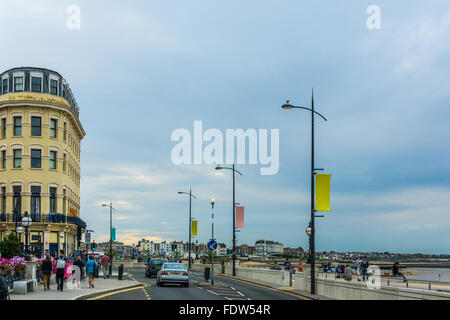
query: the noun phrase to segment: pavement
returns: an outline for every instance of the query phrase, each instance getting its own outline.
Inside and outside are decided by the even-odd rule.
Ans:
[[[43,284],[38,284],[34,291],[24,295],[14,294],[10,294],[11,300],[75,300],[86,299],[94,295],[99,295],[108,293],[112,291],[124,290],[143,286],[139,282],[127,277],[127,280],[119,280],[113,277],[106,279],[100,277],[95,279],[94,288],[89,288],[89,284],[87,278],[81,282],[81,289],[69,289],[67,286],[67,279],[64,283],[64,290],[61,292],[57,290],[56,284],[52,284],[49,291],[44,291]]]

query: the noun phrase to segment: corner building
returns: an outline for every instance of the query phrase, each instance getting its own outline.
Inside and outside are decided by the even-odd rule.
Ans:
[[[41,255],[48,250],[54,256],[60,248],[68,253],[79,249],[82,233],[86,228],[85,222],[80,219],[80,159],[81,141],[86,134],[79,119],[79,108],[68,84],[59,73],[47,69],[27,67],[10,69],[0,74],[0,240],[15,231],[17,226],[21,226],[21,220],[26,212],[34,221],[29,229],[30,252]],[[25,244],[25,234],[21,233],[21,243]]]

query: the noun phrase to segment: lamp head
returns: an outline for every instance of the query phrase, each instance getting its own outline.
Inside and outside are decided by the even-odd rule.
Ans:
[[[215,203],[215,199],[211,199],[210,201],[213,206]]]
[[[214,169],[219,170],[223,169],[220,165],[218,166]]]
[[[312,232],[312,230],[310,226],[308,226],[305,231],[307,232],[305,233],[309,236],[311,236]]]
[[[286,104],[282,105],[282,109],[289,110],[289,109],[293,109],[293,107],[290,103],[290,99],[289,98],[286,100]]]

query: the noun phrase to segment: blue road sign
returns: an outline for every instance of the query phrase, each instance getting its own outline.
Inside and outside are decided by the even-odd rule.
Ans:
[[[217,248],[217,242],[213,240],[212,240],[208,242],[207,246],[209,250],[216,250]]]

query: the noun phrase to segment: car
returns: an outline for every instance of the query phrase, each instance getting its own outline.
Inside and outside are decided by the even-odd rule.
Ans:
[[[169,261],[166,259],[158,258],[160,259],[156,258],[155,259],[151,259],[146,268],[146,272],[145,274],[147,278],[151,278],[154,274],[155,277],[161,268],[161,266],[165,263]]]
[[[161,268],[157,274],[157,286],[162,286],[167,283],[181,284],[182,286],[189,287],[189,273],[187,267],[182,263],[164,263]]]

